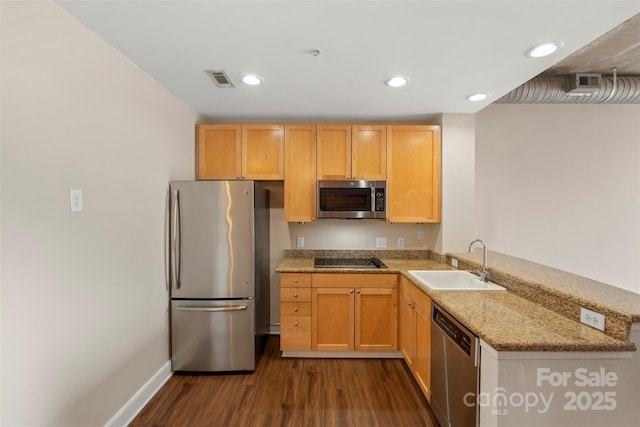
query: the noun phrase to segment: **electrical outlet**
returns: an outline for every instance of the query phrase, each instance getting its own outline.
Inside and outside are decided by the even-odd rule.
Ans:
[[[70,192],[70,208],[71,212],[82,212],[83,210],[83,197],[82,190],[76,189],[71,189]]]
[[[458,268],[458,260],[454,258],[451,258],[451,263],[452,267],[457,268]]]
[[[400,248],[404,248],[404,238],[401,238],[401,237],[397,239],[397,247]]]
[[[423,240],[424,238],[424,231],[422,230],[418,230],[417,236],[418,234],[418,240]]]
[[[387,238],[385,237],[376,237],[376,248],[386,248],[387,246]]]
[[[303,248],[304,246],[304,237],[302,236],[298,237],[297,236],[296,242],[296,246],[299,248]]]
[[[582,323],[602,331],[606,330],[605,329],[605,317],[603,314],[595,312],[585,308],[581,307],[581,314],[580,319],[581,323]]]

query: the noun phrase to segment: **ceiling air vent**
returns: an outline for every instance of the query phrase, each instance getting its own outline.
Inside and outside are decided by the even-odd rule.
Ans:
[[[224,71],[214,71],[208,70],[207,72],[214,81],[217,86],[221,88],[233,88],[234,86]]]
[[[600,90],[601,84],[601,74],[593,73],[576,73],[568,76],[567,85],[567,95],[582,96],[590,95]]]

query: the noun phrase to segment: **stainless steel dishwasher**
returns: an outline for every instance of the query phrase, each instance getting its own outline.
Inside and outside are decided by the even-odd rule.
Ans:
[[[478,338],[454,318],[435,303],[432,310],[431,339],[432,362],[431,369],[431,406],[439,423],[443,427],[465,427],[476,426],[478,421],[476,400],[479,384],[479,361]]]

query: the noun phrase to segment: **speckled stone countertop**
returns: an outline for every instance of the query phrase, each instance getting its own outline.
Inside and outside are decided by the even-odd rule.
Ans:
[[[427,251],[321,251],[293,250],[285,252],[285,257],[276,270],[277,272],[338,273],[394,273],[401,274],[439,305],[455,317],[475,334],[498,351],[636,351],[634,343],[608,335],[564,316],[536,302],[531,301],[511,291],[438,291],[428,288],[412,276],[408,271],[417,269],[450,270],[451,266],[443,261],[447,258]],[[388,269],[357,269],[313,268],[313,260],[314,256],[325,257],[362,257],[377,256],[387,265]]]
[[[286,251],[284,260],[280,263],[276,270],[278,272],[336,273],[359,273],[386,274],[418,269],[435,269],[440,270],[453,268],[437,260],[430,259],[431,251],[375,251],[371,250],[363,251],[302,250]],[[341,268],[314,268],[314,257],[341,258],[366,258],[374,256],[379,257],[388,268],[351,268],[347,269]]]
[[[489,250],[487,263],[490,274],[490,280],[505,287],[510,291],[526,299],[541,305],[578,322],[580,318],[580,308],[584,307],[605,315],[605,332],[615,338],[628,339],[631,323],[640,322],[640,295],[632,292],[560,270]],[[459,269],[479,269],[482,261],[482,251],[476,251],[472,253],[451,253],[446,256],[459,260]]]

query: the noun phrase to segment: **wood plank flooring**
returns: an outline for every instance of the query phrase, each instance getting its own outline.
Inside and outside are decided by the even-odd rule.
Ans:
[[[214,374],[196,375],[174,374],[131,423],[130,427],[147,426],[206,426],[325,427],[340,426],[359,427],[413,426],[438,427],[427,402],[401,359],[305,359],[280,357],[278,336],[271,336],[254,372],[250,374]]]

